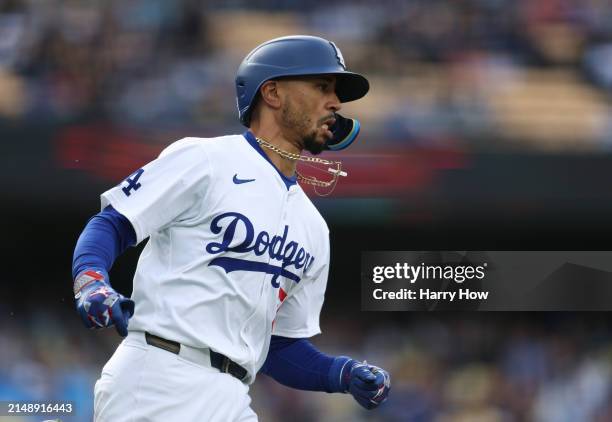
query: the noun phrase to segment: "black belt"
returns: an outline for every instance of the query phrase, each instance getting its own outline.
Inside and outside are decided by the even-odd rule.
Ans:
[[[247,374],[247,371],[241,366],[222,354],[209,349],[211,366],[223,373],[227,373],[242,381],[243,381]],[[162,338],[149,333],[150,332],[145,332],[145,337],[147,344],[154,346],[178,355],[181,347],[180,343]]]

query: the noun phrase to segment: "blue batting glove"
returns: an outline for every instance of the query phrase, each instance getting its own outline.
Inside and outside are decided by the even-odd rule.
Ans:
[[[342,373],[342,383],[343,391],[349,392],[360,405],[367,409],[373,409],[377,407],[387,399],[390,389],[390,376],[388,372],[381,368],[372,365],[368,365],[367,362],[361,363],[352,359],[344,367]]]
[[[108,276],[104,271],[92,269],[81,272],[76,278],[74,284],[74,289],[77,311],[86,327],[93,329],[97,329],[109,327],[114,325],[118,333],[123,337],[127,336],[127,330],[129,318],[133,316],[135,303],[131,300],[126,298],[114,290],[107,282]]]

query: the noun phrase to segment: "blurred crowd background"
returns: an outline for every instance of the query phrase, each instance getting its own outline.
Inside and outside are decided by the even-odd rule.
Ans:
[[[156,156],[168,144],[185,136],[213,136],[244,131],[237,119],[233,78],[238,64],[247,52],[264,40],[290,34],[312,34],[332,39],[341,49],[349,69],[367,75],[372,89],[365,99],[344,105],[343,114],[359,117],[364,130],[355,145],[338,157],[350,174],[327,199],[311,196],[330,225],[332,236],[332,268],[319,345],[327,352],[352,355],[389,368],[394,381],[390,401],[377,412],[362,412],[349,397],[291,391],[261,376],[251,391],[261,421],[612,421],[612,330],[605,314],[360,313],[358,263],[361,250],[459,249],[490,250],[610,250],[612,201],[612,4],[603,0],[400,0],[358,1],[284,0],[175,1],[153,0],[0,0],[0,175],[3,287],[0,303],[0,400],[68,399],[77,403],[76,421],[90,420],[93,383],[119,340],[113,332],[91,333],[82,328],[72,308],[70,264],[73,245],[87,218],[98,210],[98,195]],[[114,286],[128,295],[138,249],[119,259],[111,275]]]
[[[366,133],[375,136],[379,147],[420,143],[491,149],[525,148],[550,151],[608,149],[612,139],[609,96],[612,85],[612,19],[608,2],[597,0],[543,0],[381,1],[374,7],[367,1],[200,1],[131,0],[127,1],[4,0],[0,6],[0,85],[4,94],[0,103],[0,115],[5,120],[72,122],[82,119],[105,120],[110,124],[129,125],[144,129],[167,127],[200,127],[210,132],[236,127],[233,80],[236,64],[255,45],[274,36],[296,33],[320,34],[336,41],[342,48],[349,66],[365,73],[373,81],[370,96],[351,108],[363,120]]]
[[[473,0],[451,1],[382,0],[374,7],[368,1],[196,1],[130,0],[126,1],[2,0],[0,12],[0,136],[7,139],[2,168],[14,168],[16,161],[28,160],[32,165],[17,189],[10,181],[3,184],[8,194],[44,207],[50,200],[48,191],[60,196],[66,177],[90,178],[71,190],[90,194],[92,187],[105,188],[158,154],[165,145],[184,136],[213,136],[244,131],[236,117],[234,74],[241,59],[256,45],[273,37],[297,33],[322,35],[339,44],[350,69],[366,74],[373,88],[365,99],[344,105],[343,113],[359,117],[363,126],[361,140],[342,156],[350,176],[338,186],[333,200],[318,202],[334,223],[433,224],[462,221],[502,220],[511,224],[520,220],[539,227],[544,222],[603,225],[612,209],[612,197],[604,180],[610,167],[612,63],[612,20],[608,1],[550,0],[535,1]],[[60,199],[76,201],[68,193]]]

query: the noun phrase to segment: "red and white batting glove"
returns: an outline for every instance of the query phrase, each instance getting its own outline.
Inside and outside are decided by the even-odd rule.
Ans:
[[[114,325],[118,333],[123,337],[127,336],[127,330],[129,318],[133,316],[135,303],[114,290],[108,283],[108,276],[105,271],[96,269],[88,269],[78,274],[74,282],[74,291],[77,311],[86,327],[93,329],[99,329],[109,327]]]

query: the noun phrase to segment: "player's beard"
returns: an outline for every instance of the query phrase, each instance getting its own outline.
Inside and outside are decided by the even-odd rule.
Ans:
[[[284,125],[297,133],[301,138],[302,148],[314,155],[320,154],[325,149],[325,143],[317,140],[317,130],[312,130],[312,120],[301,113],[294,107],[291,101],[287,101],[282,110],[282,117]]]
[[[316,141],[317,133],[318,132],[314,131],[304,137],[303,136],[304,149],[311,153],[311,154],[316,155],[320,154],[324,149],[324,143]]]

